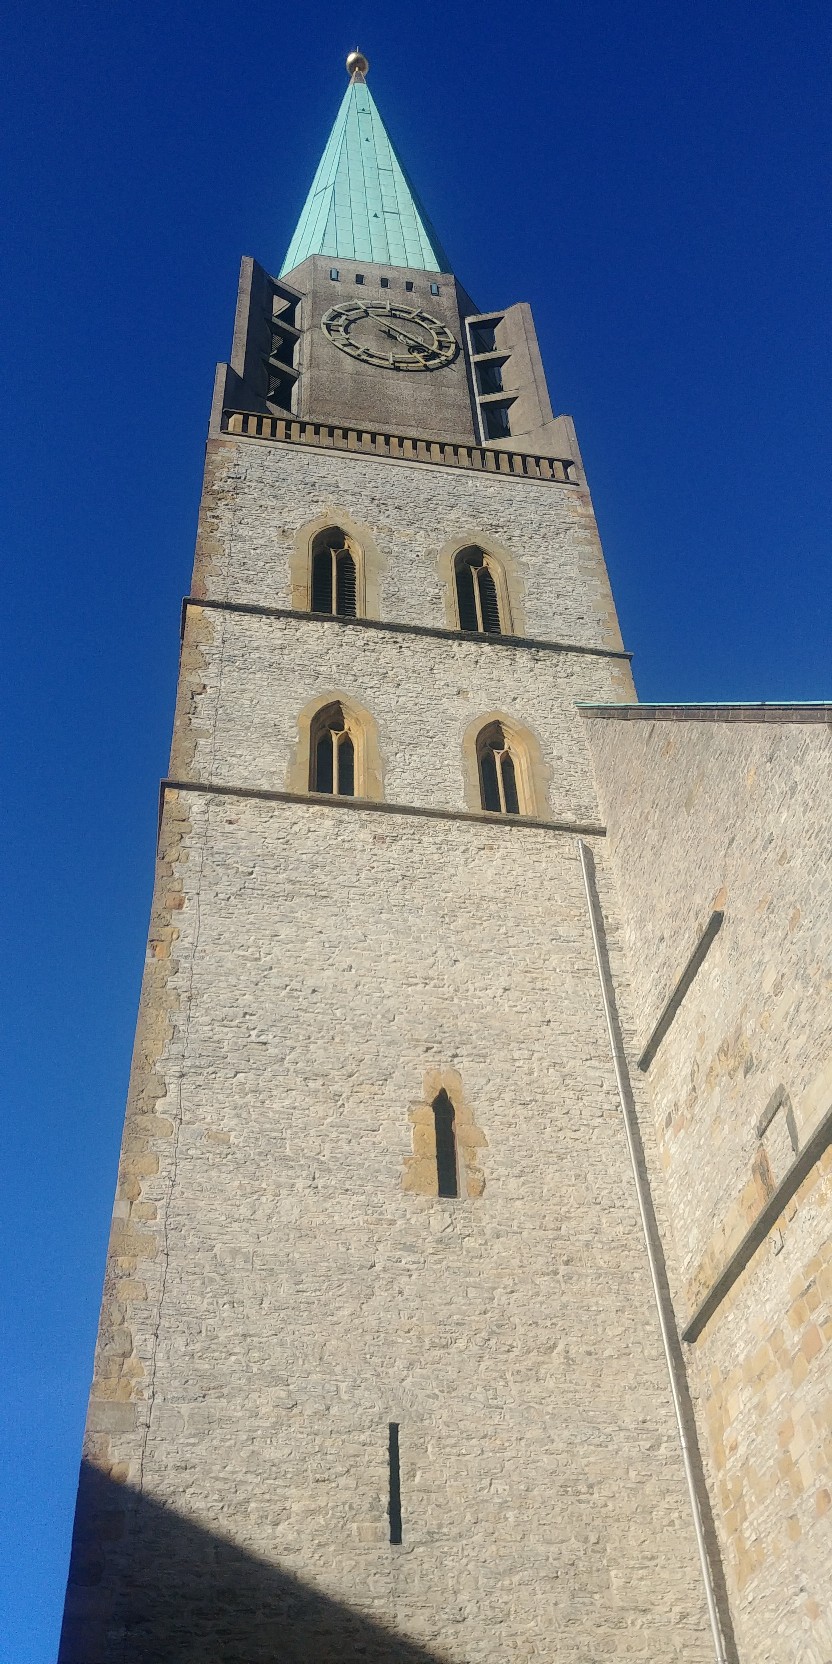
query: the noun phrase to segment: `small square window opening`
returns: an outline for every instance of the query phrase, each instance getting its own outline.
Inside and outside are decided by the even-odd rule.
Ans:
[[[330,269],[329,277],[331,281],[339,281],[339,269],[334,267]]]
[[[358,285],[363,285],[365,280],[364,275],[362,274],[355,274],[355,283]]]
[[[431,295],[438,296],[440,292],[439,285],[434,282],[432,282],[430,286],[430,291]]]
[[[383,288],[389,288],[389,279],[386,277],[380,277],[380,286]]]
[[[414,288],[414,285],[412,281],[405,281],[405,290],[408,292],[412,292]]]

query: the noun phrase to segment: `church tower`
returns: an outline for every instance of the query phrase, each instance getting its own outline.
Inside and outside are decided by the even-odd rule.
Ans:
[[[394,149],[354,52],[347,89],[281,272],[243,260],[230,363],[217,370],[192,589],[184,604],[180,676],[169,777],[162,784],[157,877],[81,1480],[60,1664],[332,1664],[361,1659],[380,1664],[598,1664],[612,1656],[660,1664],[701,1664],[722,1653],[689,1457],[680,1438],[651,1260],[618,1097],[591,898],[615,918],[586,725],[576,705],[630,702],[634,695],[572,421],[552,411],[529,306],[481,307],[463,289]],[[613,928],[603,950],[625,981]]]

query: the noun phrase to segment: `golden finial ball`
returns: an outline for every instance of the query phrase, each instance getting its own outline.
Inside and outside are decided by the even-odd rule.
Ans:
[[[347,56],[346,63],[346,67],[347,71],[350,76],[359,75],[365,76],[368,72],[369,68],[369,63],[367,58],[358,50],[354,50]]]

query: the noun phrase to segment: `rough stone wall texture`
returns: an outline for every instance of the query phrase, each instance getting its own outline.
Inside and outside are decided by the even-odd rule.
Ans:
[[[539,829],[194,793],[167,793],[145,1009],[127,1123],[124,1164],[88,1450],[115,1493],[90,1541],[80,1519],[62,1664],[206,1657],[244,1664],[357,1656],[321,1617],[313,1644],[303,1635],[312,1596],[411,1638],[438,1661],[704,1660],[711,1656],[689,1509],[606,1038],[574,838]],[[478,1199],[446,1200],[408,1193],[404,1181],[417,1109],[433,1071],[457,1070],[484,1144],[477,1152],[486,1186]],[[277,1651],[271,1595],[253,1610],[247,1576],[227,1577],[230,1555],[272,1568],[289,1626]],[[401,1424],[403,1546],[387,1541],[387,1428]]]
[[[778,1085],[786,1087],[800,1149],[832,1101],[832,1072],[828,1016],[832,977],[829,949],[830,886],[828,815],[832,745],[824,723],[587,720],[631,978],[636,1040],[631,1047],[633,1065],[713,908],[724,909],[724,922],[647,1071],[664,1182],[663,1218],[672,1222],[668,1250],[682,1328],[772,1193],[794,1153],[781,1121],[760,1138],[757,1122]],[[686,1354],[743,1658],[780,1664],[797,1659],[824,1664],[832,1651],[832,1235],[832,1152],[827,1148]]]
[[[171,768],[201,789],[165,792],[156,893],[97,1356],[61,1663],[306,1664],[355,1657],[406,1664],[625,1658],[696,1664],[711,1654],[692,1525],[603,1018],[574,837],[538,827],[231,795],[205,786],[279,790],[291,784],[299,714],[314,698],[343,692],[376,722],[388,801],[436,810],[464,808],[462,739],[476,717],[500,709],[534,734],[550,774],[548,812],[572,820],[598,817],[584,725],[573,700],[626,698],[631,686],[625,660],[194,606],[188,609]],[[525,631],[593,648],[621,645],[586,493],[267,444],[221,441],[210,448],[194,588],[212,600],[287,607],[298,528],[323,513],[361,523],[380,552],[381,617],[402,625],[446,626],[438,556],[453,536],[502,544],[522,586]],[[427,1195],[425,1113],[436,1081],[454,1081],[472,1157],[462,1200]],[[401,1427],[403,1544],[388,1541],[388,1423]]]
[[[589,495],[579,487],[512,477],[474,475],[460,470],[260,441],[226,438],[210,441],[193,587],[196,596],[291,608],[290,562],[298,530],[325,513],[335,524],[344,512],[369,531],[381,555],[380,617],[391,621],[445,628],[449,621],[439,573],[439,554],[452,538],[475,543],[482,534],[500,544],[521,572],[525,591],[522,635],[620,650],[621,640]],[[622,663],[622,697],[633,697],[628,672]]]
[[[539,810],[556,818],[595,820],[598,811],[584,724],[575,710],[576,697],[614,698],[621,661],[609,658],[369,630],[333,620],[268,617],[193,607],[188,609],[172,771],[175,777],[275,790],[294,788],[299,715],[310,703],[345,694],[367,708],[378,727],[385,797],[392,802],[439,808],[466,808],[463,739],[471,726],[499,711],[536,735],[548,775],[548,801]]]

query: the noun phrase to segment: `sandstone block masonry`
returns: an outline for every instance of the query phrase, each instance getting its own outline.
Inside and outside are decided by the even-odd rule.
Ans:
[[[664,1225],[680,1330],[684,1331],[767,1207],[773,1215],[685,1351],[742,1656],[762,1664],[823,1663],[832,1648],[829,1566],[832,1561],[832,1256],[832,1151],[823,1130],[832,1105],[832,1061],[828,1018],[830,995],[828,806],[832,781],[829,711],[791,711],[664,712],[586,713],[630,971],[635,1022],[632,1069],[710,917],[724,918],[647,1069],[667,1208]]]
[[[346,1611],[424,1648],[419,1656],[477,1664],[496,1659],[705,1661],[711,1654],[688,1505],[605,1034],[574,838],[529,826],[443,820],[190,792],[166,796],[160,874],[89,1432],[88,1455],[122,1498],[95,1543],[94,1570],[79,1537],[62,1664],[183,1656],[184,1646],[227,1660],[343,1659],[344,1636],[331,1614]],[[459,1200],[414,1194],[407,1181],[426,1089],[456,1071],[477,1129],[481,1194]],[[403,1543],[388,1541],[388,1423],[399,1425]],[[239,1599],[255,1561],[280,1580],[281,1598]],[[218,1601],[216,1578],[231,1551],[250,1569],[236,1578],[237,1597]]]
[[[308,773],[299,722],[302,712],[335,696],[352,698],[365,708],[379,735],[383,796],[390,802],[456,810],[479,807],[479,787],[469,776],[465,737],[497,711],[537,736],[545,775],[541,815],[590,822],[598,817],[585,725],[576,715],[577,696],[614,697],[626,660],[500,644],[488,647],[470,638],[451,640],[371,630],[335,619],[278,617],[191,606],[187,608],[175,744],[171,762],[172,776],[263,789],[307,789]]]
[[[517,573],[519,593],[515,631],[526,637],[621,650],[622,645],[589,494],[584,487],[511,477],[472,475],[438,466],[226,437],[210,441],[193,584],[195,596],[292,608],[292,563],[299,532],[322,517],[338,525],[347,514],[358,541],[371,540],[379,554],[379,617],[393,622],[445,628],[453,619],[449,576],[440,559],[447,546],[491,540]],[[623,696],[633,696],[629,678]]]

